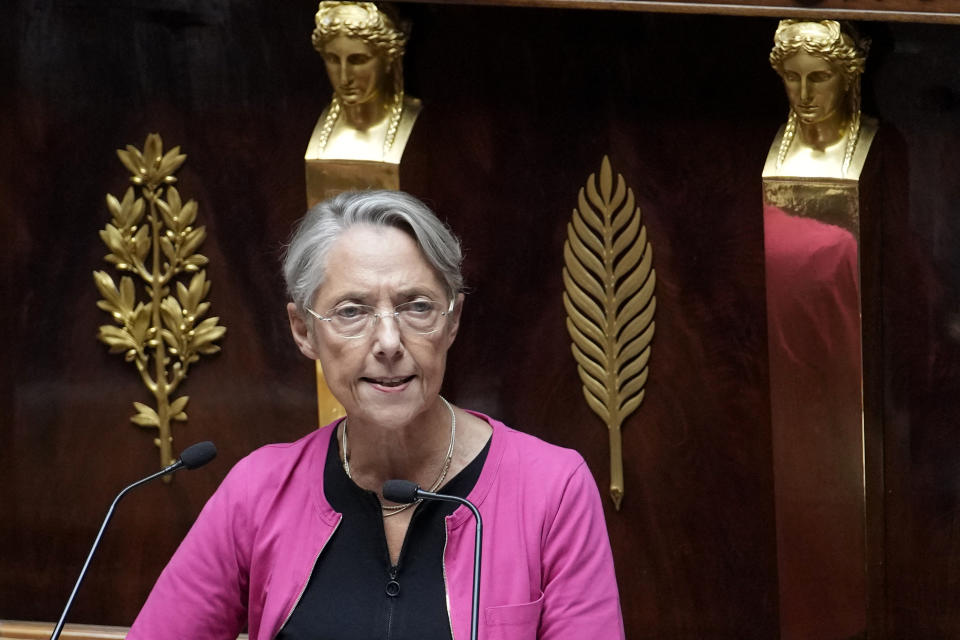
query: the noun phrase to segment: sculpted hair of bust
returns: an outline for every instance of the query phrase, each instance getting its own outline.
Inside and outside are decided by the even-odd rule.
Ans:
[[[842,82],[836,88],[844,94],[837,97],[837,106],[843,121],[843,128],[836,133],[846,139],[841,172],[846,173],[854,153],[861,128],[861,111],[860,78],[864,70],[870,40],[859,38],[852,28],[831,20],[819,21],[781,20],[774,38],[774,46],[769,57],[770,63],[784,81],[788,94],[791,98],[791,108],[778,153],[777,168],[781,166],[800,127],[801,139],[806,144],[815,146],[815,142],[804,138],[804,129],[809,120],[814,119],[813,108],[809,114],[798,114],[796,96],[791,95],[791,84],[794,80],[785,66],[799,57],[818,59],[826,63]]]
[[[391,16],[372,2],[357,2],[323,1],[319,5],[311,38],[314,48],[327,59],[329,45],[340,38],[357,41],[368,48],[382,65],[383,72],[389,77],[382,87],[373,87],[375,91],[383,89],[383,95],[378,96],[378,102],[389,121],[383,146],[384,154],[392,147],[404,106],[404,96],[402,60],[408,36],[407,31]],[[333,128],[344,109],[344,99],[335,79],[331,76],[334,87],[334,95],[321,131],[321,149],[325,147]],[[361,129],[371,124],[351,121],[348,109],[347,120],[352,127]]]

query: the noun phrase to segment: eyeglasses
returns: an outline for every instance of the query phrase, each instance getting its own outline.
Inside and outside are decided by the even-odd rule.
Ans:
[[[378,312],[376,308],[368,305],[352,304],[344,304],[321,314],[309,308],[305,310],[317,319],[327,323],[336,334],[344,338],[355,339],[368,337],[373,331],[378,321],[385,317],[394,317],[400,331],[423,335],[427,335],[437,332],[441,327],[442,321],[453,309],[455,300],[452,300],[445,311],[438,302],[430,300],[413,300],[396,306],[392,312]]]

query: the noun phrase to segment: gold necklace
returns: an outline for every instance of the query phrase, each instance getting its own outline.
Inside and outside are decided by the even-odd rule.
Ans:
[[[456,427],[455,413],[451,405],[443,397],[439,396],[450,413],[451,425],[450,440],[447,453],[439,475],[428,491],[435,492],[442,484],[449,470],[455,445]],[[344,418],[341,439],[341,446],[343,453],[343,468],[348,478],[352,481],[348,455],[347,438],[347,418]],[[423,499],[418,500],[402,505],[380,505],[384,513],[383,518],[395,515],[411,507],[420,503]]]

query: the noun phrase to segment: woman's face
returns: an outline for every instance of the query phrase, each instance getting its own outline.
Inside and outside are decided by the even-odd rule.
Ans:
[[[334,396],[343,404],[352,422],[361,421],[383,427],[400,427],[410,424],[436,403],[445,369],[447,351],[456,337],[462,300],[460,296],[453,312],[444,319],[439,331],[426,335],[402,331],[393,316],[378,320],[371,335],[363,338],[344,338],[336,335],[326,322],[309,319],[310,327],[304,326],[298,331],[292,310],[291,319],[295,338],[304,354],[321,362],[327,383]],[[381,313],[392,311],[395,306],[412,300],[427,299],[441,303],[445,309],[449,303],[446,288],[411,236],[397,228],[363,225],[346,230],[332,247],[328,255],[324,280],[311,307],[321,315],[344,303],[371,305]]]
[[[363,40],[342,36],[338,36],[327,43],[323,49],[323,57],[331,84],[342,103],[350,106],[367,103],[382,93],[387,74],[387,61]]]
[[[801,122],[805,124],[814,124],[827,121],[832,118],[844,116],[842,107],[844,98],[848,88],[843,77],[830,62],[802,51],[801,51],[784,60],[782,67],[782,75],[789,101]]]

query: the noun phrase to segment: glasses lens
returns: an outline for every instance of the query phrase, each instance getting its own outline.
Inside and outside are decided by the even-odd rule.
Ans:
[[[370,327],[375,313],[373,308],[365,305],[343,305],[329,311],[325,316],[329,319],[329,323],[332,329],[338,334],[345,337],[358,337],[364,335]]]
[[[416,300],[396,306],[397,317],[401,328],[422,334],[434,333],[439,328],[440,322],[444,315],[439,304],[429,300]]]

